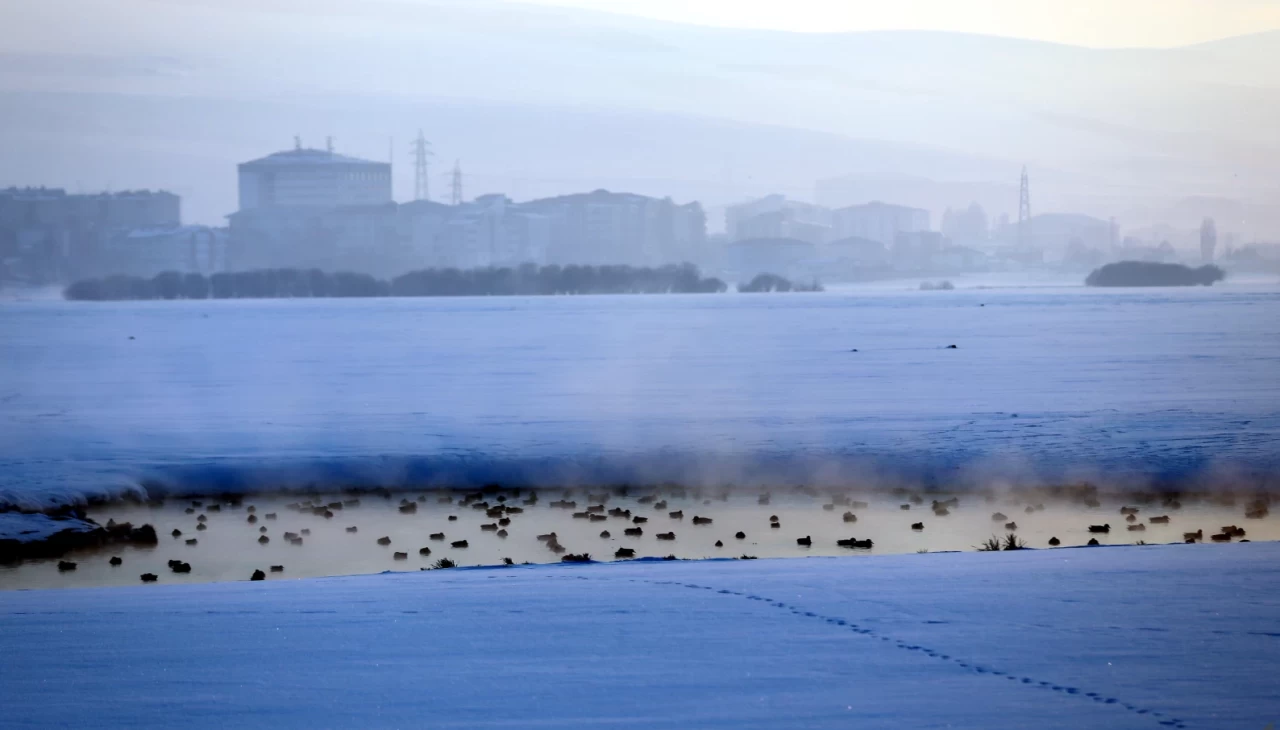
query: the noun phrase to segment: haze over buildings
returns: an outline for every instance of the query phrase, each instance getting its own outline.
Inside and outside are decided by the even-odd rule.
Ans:
[[[430,182],[438,190],[447,186],[446,159],[463,158],[474,192],[501,192],[518,201],[604,188],[701,203],[710,210],[775,193],[836,208],[878,200],[925,209],[938,222],[945,210],[978,202],[993,220],[1017,210],[1007,192],[1024,162],[1036,170],[1038,209],[1082,212],[1140,227],[1165,223],[1192,230],[1209,214],[1249,240],[1273,239],[1280,227],[1275,121],[1280,104],[1280,45],[1274,36],[1242,37],[1190,47],[1107,50],[1030,41],[1027,28],[977,28],[936,2],[936,17],[951,23],[849,26],[945,29],[1023,36],[1019,39],[912,30],[855,33],[800,33],[703,27],[574,9],[484,0],[416,0],[398,3],[154,3],[137,0],[49,0],[0,8],[6,51],[0,69],[0,138],[6,158],[0,185],[43,185],[74,190],[165,189],[183,196],[187,221],[218,226],[237,203],[233,165],[257,158],[295,133],[316,142],[331,134],[342,153],[368,160],[406,162],[410,130],[426,126],[444,157]],[[1137,35],[1166,30],[1171,17],[1204,19],[1185,26],[1202,35],[1228,14],[1240,25],[1240,4],[1166,4],[1139,23],[1132,4],[1114,3],[1090,16],[1089,25]],[[1005,2],[996,18],[1041,16],[1072,25],[1066,5]],[[728,26],[766,6],[720,4],[715,21]],[[403,199],[412,186],[412,167],[395,165],[392,186]],[[817,17],[813,5],[768,9],[768,18]],[[860,3],[858,14],[831,3],[832,12],[857,20],[881,11]]]

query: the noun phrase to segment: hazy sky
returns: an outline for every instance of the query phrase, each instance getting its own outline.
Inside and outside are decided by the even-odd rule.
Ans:
[[[1176,46],[1280,28],[1280,0],[575,0],[520,0],[530,3],[588,8],[652,18],[717,26],[803,31],[847,31],[893,29],[948,30],[1037,39],[1089,46]]]

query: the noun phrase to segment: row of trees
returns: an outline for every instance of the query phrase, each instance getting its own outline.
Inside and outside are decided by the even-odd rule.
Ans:
[[[272,269],[205,275],[164,272],[150,278],[122,275],[77,281],[66,288],[63,295],[70,300],[102,301],[121,300],[422,296],[477,296],[585,294],[720,293],[728,288],[722,280],[703,276],[693,264],[670,265],[655,268],[622,266],[540,266],[528,264],[513,268],[495,267],[464,270],[449,268],[414,271],[387,281],[364,274],[345,272],[326,273],[317,269]]]
[[[809,284],[795,283],[777,274],[763,273],[756,276],[746,284],[739,284],[737,288],[739,292],[748,293],[795,292],[820,292],[825,290],[816,280]]]
[[[1198,268],[1193,268],[1179,264],[1162,263],[1139,261],[1123,261],[1106,265],[1090,273],[1085,282],[1087,286],[1104,287],[1181,286],[1210,285],[1225,278],[1225,271],[1214,265],[1205,265]]]

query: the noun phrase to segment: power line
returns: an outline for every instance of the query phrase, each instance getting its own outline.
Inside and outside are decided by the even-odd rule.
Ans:
[[[428,173],[428,157],[434,156],[430,149],[430,145],[425,138],[421,129],[411,146],[415,167],[415,177],[414,200],[429,200]]]
[[[459,160],[455,160],[455,165],[452,172],[451,181],[451,204],[455,206],[460,205],[463,201],[463,182],[462,173]]]

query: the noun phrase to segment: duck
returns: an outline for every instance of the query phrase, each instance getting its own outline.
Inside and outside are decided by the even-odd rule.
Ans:
[[[1056,536],[1049,538],[1048,544],[1051,546],[1059,546],[1061,542]]]
[[[451,543],[451,547],[456,548],[468,548],[468,540],[460,540],[458,541],[454,541]]]
[[[251,576],[250,581],[262,581],[266,579],[266,575],[261,569],[255,569]]]
[[[391,538],[388,536],[384,536],[377,539],[377,544],[382,546],[386,546],[391,544]]]
[[[924,522],[916,522],[911,525],[911,529],[917,531],[922,531],[924,528]]]
[[[697,525],[708,525],[713,523],[713,519],[704,517],[694,516],[692,520],[692,524]]]
[[[797,545],[801,546],[808,547],[812,545],[812,541],[810,535],[802,538],[796,539]]]

